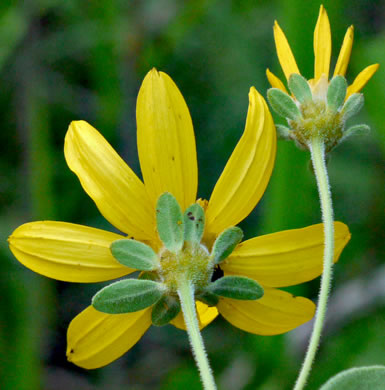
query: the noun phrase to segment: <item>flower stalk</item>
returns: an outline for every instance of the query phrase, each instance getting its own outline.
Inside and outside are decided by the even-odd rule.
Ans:
[[[301,370],[295,385],[294,390],[302,390],[307,382],[320,341],[321,334],[323,329],[332,280],[334,245],[334,228],[332,200],[325,158],[325,145],[322,139],[316,138],[309,144],[312,163],[315,174],[320,200],[322,216],[322,220],[324,225],[324,253],[323,270],[319,295],[319,300],[315,317],[314,325],[308,348],[306,354]]]
[[[191,282],[185,278],[180,281],[178,288],[178,293],[189,339],[195,360],[199,370],[204,389],[209,390],[215,390],[216,388],[215,382],[205,349],[202,337],[200,332],[195,305],[194,292],[194,288]]]

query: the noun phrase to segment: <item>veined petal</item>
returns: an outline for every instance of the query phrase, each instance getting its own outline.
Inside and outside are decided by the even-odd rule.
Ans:
[[[155,235],[155,214],[143,184],[100,133],[85,121],[76,121],[71,123],[65,138],[64,152],[67,163],[70,168],[78,177],[84,189],[93,200],[100,211],[107,220],[120,230],[138,239],[153,239]]]
[[[280,64],[283,71],[287,80],[288,80],[291,74],[295,73],[300,74],[297,64],[286,37],[282,30],[276,20],[273,28],[274,32],[274,36],[277,53]]]
[[[259,335],[274,335],[287,332],[303,324],[308,321],[314,316],[315,310],[315,306],[313,302],[303,297],[296,297],[284,291],[268,288],[264,288],[264,295],[261,299],[253,301],[244,301],[225,298],[221,298],[217,306],[219,313],[228,321],[233,325],[245,331]]]
[[[361,90],[368,82],[374,74],[378,69],[379,68],[379,64],[374,64],[367,67],[359,73],[352,84],[348,87],[347,92],[346,99],[348,99],[350,95],[361,91]]]
[[[283,231],[258,237],[242,242],[225,261],[221,263],[221,268],[226,275],[241,275],[254,279],[265,286],[274,287],[284,287],[299,284],[313,279],[319,276],[322,272],[324,242],[323,223],[303,228]],[[350,238],[350,233],[347,226],[340,222],[335,222],[335,239],[334,262],[336,262]]]
[[[202,329],[212,322],[217,316],[218,312],[215,307],[211,307],[199,301],[196,301],[196,306],[198,318],[200,329]],[[184,320],[182,310],[170,323],[176,327],[182,330],[186,330],[186,328]]]
[[[10,249],[18,260],[25,266],[38,273],[54,279],[71,282],[98,282],[117,278],[135,271],[118,263],[112,256],[109,248],[112,242],[124,238],[120,235],[102,230],[69,223],[49,221],[25,223],[16,229],[9,238]]]
[[[329,73],[331,54],[331,49],[332,45],[331,40],[331,33],[329,20],[326,11],[321,4],[319,15],[315,29],[314,34],[314,46],[315,64],[314,77],[316,81],[325,73],[327,79],[329,77]]]
[[[334,76],[339,75],[345,76],[346,72],[349,62],[353,43],[354,35],[354,28],[355,27],[351,26],[347,29],[344,39],[335,68],[334,72]]]
[[[273,88],[277,88],[288,94],[289,94],[286,88],[281,80],[268,69],[266,69],[266,75],[268,79],[269,82]]]
[[[269,181],[275,160],[276,146],[276,132],[272,118],[265,101],[261,95],[252,87],[249,94],[249,106],[244,133],[239,141],[216,184],[208,204],[206,212],[206,230],[205,234],[209,235],[213,233],[218,234],[228,227],[237,225],[242,220],[251,212],[262,196]]]
[[[137,312],[124,314],[107,314],[98,311],[91,306],[89,306],[71,321],[67,334],[67,359],[71,362],[81,367],[88,369],[98,368],[106,365],[117,359],[132,347],[142,336],[147,330],[151,324],[151,309],[149,308]]]
[[[171,192],[178,201],[183,210],[195,202],[197,189],[197,163],[194,131],[189,111],[184,99],[178,88],[168,75],[153,69],[146,76],[140,89],[137,101],[137,134],[138,150],[142,173],[147,191],[150,196],[154,206],[159,196],[166,191]]]

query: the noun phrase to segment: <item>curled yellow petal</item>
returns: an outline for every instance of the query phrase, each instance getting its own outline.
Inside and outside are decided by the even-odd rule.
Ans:
[[[324,73],[328,79],[329,73],[331,54],[331,49],[332,45],[331,40],[331,33],[329,20],[326,11],[322,5],[321,5],[319,14],[317,22],[314,33],[314,46],[315,64],[314,77],[316,82]]]
[[[268,79],[269,82],[273,88],[277,88],[288,94],[287,90],[282,81],[268,69],[266,69],[266,75]]]
[[[84,189],[93,200],[100,211],[107,220],[120,230],[137,239],[153,239],[155,235],[155,215],[143,184],[100,133],[85,121],[76,121],[71,123],[65,138],[65,145],[64,150],[67,163],[70,168],[78,177]]]
[[[264,288],[264,295],[261,299],[253,301],[244,301],[225,298],[221,298],[217,307],[220,314],[233,325],[245,331],[259,335],[274,335],[287,332],[303,324],[308,321],[314,316],[315,310],[315,306],[313,302],[303,297],[296,297],[284,291],[268,288]]]
[[[366,85],[371,78],[378,69],[379,68],[379,64],[374,64],[367,67],[359,73],[352,84],[348,87],[346,99],[351,95],[355,93],[360,92],[362,88]]]
[[[350,59],[354,36],[354,28],[355,27],[351,26],[347,29],[344,39],[335,68],[334,72],[334,76],[339,75],[345,76],[346,72]]]
[[[263,195],[271,175],[275,159],[276,149],[276,132],[270,112],[263,97],[252,87],[249,94],[249,106],[244,133],[233,152],[216,184],[208,204],[206,212],[206,235],[218,234],[228,227],[236,225],[250,213]]]
[[[196,301],[196,307],[198,318],[199,325],[200,329],[202,329],[212,322],[217,316],[218,312],[215,307],[211,307],[199,301]],[[182,311],[169,323],[182,330],[186,330],[186,326],[184,320]]]
[[[294,285],[311,280],[319,276],[322,272],[324,241],[323,223],[303,228],[283,231],[258,237],[245,241],[238,245],[231,255],[220,266],[226,275],[241,275],[254,279],[265,286],[274,287],[282,287]],[[350,238],[349,228],[341,222],[335,222],[335,239],[334,262],[336,262]]]
[[[300,74],[297,64],[286,37],[282,30],[276,20],[273,28],[274,32],[274,36],[276,48],[277,53],[280,64],[287,80],[288,80],[291,74],[295,73]]]
[[[189,111],[181,93],[175,84],[168,75],[153,69],[146,75],[139,92],[137,102],[137,138],[140,163],[145,185],[154,205],[160,195],[164,192],[171,192],[178,201],[183,210],[195,202],[197,189],[197,164],[194,132]]]
[[[71,362],[81,367],[88,369],[98,368],[106,365],[117,359],[132,347],[144,334],[151,324],[151,309],[146,309],[137,312],[124,314],[108,314],[100,312],[89,306],[71,321],[67,334],[67,359]]]
[[[26,223],[16,229],[9,238],[10,249],[18,260],[25,266],[38,273],[54,279],[71,282],[99,282],[117,278],[135,271],[118,263],[112,256],[109,248],[113,241],[124,238],[120,235],[102,230],[69,223],[48,221]]]

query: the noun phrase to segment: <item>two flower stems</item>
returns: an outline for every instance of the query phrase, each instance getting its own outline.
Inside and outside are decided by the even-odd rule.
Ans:
[[[194,288],[191,282],[187,279],[183,279],[179,282],[178,291],[182,310],[189,339],[195,360],[198,367],[205,390],[216,390],[216,387],[212,371],[210,367],[200,330],[195,303],[194,294]]]
[[[325,146],[323,140],[317,138],[312,140],[309,147],[320,199],[322,218],[324,229],[324,249],[323,272],[321,278],[321,284],[318,303],[313,330],[303,364],[295,385],[294,390],[302,390],[306,384],[319,344],[324,323],[328,300],[331,287],[334,252],[334,220],[331,193],[328,176],[325,158]]]

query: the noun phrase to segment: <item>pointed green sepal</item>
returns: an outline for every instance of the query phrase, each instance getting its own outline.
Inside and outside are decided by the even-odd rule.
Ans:
[[[195,203],[186,209],[184,216],[184,240],[190,242],[194,243],[194,242],[199,244],[203,235],[205,224],[205,216],[203,208],[199,204]]]
[[[153,281],[147,280],[128,279],[113,283],[96,293],[92,300],[92,304],[96,310],[110,314],[119,314],[139,311],[148,307],[156,303],[161,298],[165,291],[165,287],[161,284]]]
[[[363,94],[359,93],[354,93],[348,98],[343,107],[341,111],[344,120],[346,120],[355,115],[361,110],[364,104],[364,98]]]
[[[347,84],[346,80],[343,76],[337,75],[331,81],[328,87],[327,94],[327,100],[328,106],[332,111],[337,112],[339,108],[343,105],[346,96],[347,88]]]
[[[174,196],[170,193],[166,192],[161,195],[158,199],[156,207],[156,216],[158,233],[160,238],[168,250],[175,253],[181,250],[184,242],[184,227],[182,210]]]
[[[277,88],[272,88],[268,90],[267,95],[270,104],[275,111],[281,116],[293,120],[298,120],[301,116],[299,109],[293,99],[288,95],[279,89]]]
[[[304,103],[308,101],[312,100],[312,94],[311,89],[306,79],[302,76],[294,73],[289,77],[288,84],[290,90],[295,97],[300,103]]]
[[[219,297],[213,293],[209,291],[206,291],[198,295],[197,296],[196,298],[209,306],[215,306],[217,305],[219,301]]]
[[[243,237],[243,233],[241,229],[237,227],[230,227],[221,233],[217,238],[213,246],[212,252],[210,257],[214,264],[218,264],[228,257],[232,252],[236,246],[240,243]]]
[[[115,259],[120,263],[128,267],[143,271],[149,271],[157,269],[159,266],[159,262],[157,254],[153,250],[152,248],[142,242],[131,239],[122,239],[113,242],[110,247],[111,252]]]
[[[164,295],[154,306],[152,310],[152,323],[157,326],[162,326],[167,324],[177,316],[180,311],[181,307],[179,300],[177,297],[170,296]]]
[[[224,297],[229,298],[241,300],[255,300],[259,299],[264,295],[264,291],[262,287],[254,280],[246,277],[238,276],[225,276],[208,285],[206,290],[207,292]]]
[[[290,137],[291,130],[287,127],[283,125],[277,124],[276,125],[277,135],[279,139],[288,140],[292,139]]]
[[[367,135],[370,131],[370,127],[367,125],[363,124],[360,124],[352,126],[345,131],[344,132],[344,136],[342,137],[346,138],[349,137],[353,135]]]

